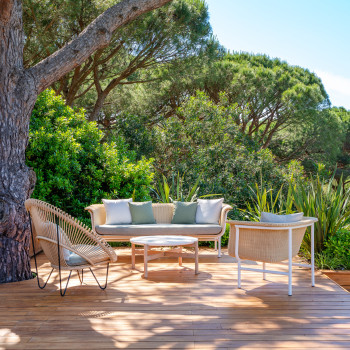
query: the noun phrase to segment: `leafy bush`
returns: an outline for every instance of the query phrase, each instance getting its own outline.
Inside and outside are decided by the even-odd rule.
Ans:
[[[325,243],[325,248],[322,252],[315,255],[315,262],[318,267],[322,269],[350,269],[350,231],[346,230],[340,230],[334,235],[330,237]]]
[[[138,200],[149,200],[149,187],[152,181],[151,161],[143,158],[139,162],[134,161],[134,153],[128,152],[124,143],[120,139],[117,143],[100,143],[103,135],[98,129],[95,123],[87,121],[83,110],[74,110],[66,105],[61,97],[55,96],[54,91],[45,91],[40,95],[34,108],[30,124],[30,138],[27,150],[27,164],[35,169],[37,181],[33,197],[46,201],[64,210],[88,224],[88,214],[83,208],[93,203],[100,203],[102,198],[127,198],[133,196]]]

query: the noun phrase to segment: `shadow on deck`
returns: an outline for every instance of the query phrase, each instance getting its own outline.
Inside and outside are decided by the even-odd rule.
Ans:
[[[138,257],[137,264],[139,271],[131,270],[130,249],[118,249],[119,258],[117,263],[111,266],[108,289],[104,291],[99,290],[88,271],[84,276],[84,283],[81,287],[76,272],[72,277],[66,296],[59,296],[57,271],[53,275],[45,290],[38,289],[36,280],[0,285],[0,349],[216,349],[263,349],[284,348],[293,349],[320,348],[333,349],[350,348],[350,294],[320,273],[316,273],[316,287],[311,288],[309,271],[297,267],[293,275],[293,297],[287,297],[287,280],[285,276],[268,275],[265,282],[259,273],[243,271],[243,290],[236,289],[237,273],[234,259],[228,256],[226,250],[220,260],[211,249],[200,249],[200,274],[195,276],[193,260],[185,259],[183,267],[178,266],[175,259],[162,259],[149,262],[149,278],[144,280],[142,272],[142,257]],[[49,273],[50,267],[42,253],[38,258],[42,276]],[[96,269],[98,277],[103,278],[104,268]]]

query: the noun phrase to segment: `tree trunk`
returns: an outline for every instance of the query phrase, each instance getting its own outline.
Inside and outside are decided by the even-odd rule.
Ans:
[[[29,251],[30,234],[28,217],[24,205],[25,200],[31,195],[35,184],[35,173],[25,165],[25,152],[28,141],[30,116],[38,94],[69,72],[83,63],[92,53],[108,44],[114,31],[143,13],[164,5],[171,0],[124,0],[108,9],[94,21],[76,38],[59,50],[33,67],[25,70],[23,64],[23,33],[21,0],[0,0],[0,283],[18,281],[31,278]]]
[[[23,38],[21,17],[22,13],[20,0],[2,0],[0,4],[0,72],[0,153],[0,282],[11,282],[31,278],[29,255],[29,235],[28,218],[24,206],[24,202],[29,196],[34,188],[35,178],[35,173],[25,165],[25,151],[28,140],[29,118],[36,99],[35,89],[27,85],[32,79],[25,79],[25,72],[23,66]]]

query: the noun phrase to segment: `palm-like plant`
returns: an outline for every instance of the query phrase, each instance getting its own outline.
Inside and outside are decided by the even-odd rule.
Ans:
[[[260,185],[257,183],[255,183],[255,188],[249,187],[250,191],[250,201],[246,203],[247,209],[241,210],[246,214],[246,218],[252,221],[259,221],[261,216],[261,212],[267,212],[279,214],[287,213],[288,214],[293,212],[293,200],[291,186],[289,186],[288,191],[286,196],[284,196],[283,189],[283,184],[277,192],[261,181]]]
[[[321,252],[325,243],[330,236],[334,235],[337,231],[350,223],[350,213],[349,209],[350,189],[343,190],[342,178],[334,189],[333,184],[334,176],[328,181],[321,179],[318,175],[315,179],[311,179],[306,183],[297,182],[291,187],[295,206],[298,211],[303,212],[305,216],[310,216],[318,218],[318,222],[315,225],[315,248],[316,252]],[[310,252],[310,235],[308,232],[304,239],[306,249]]]
[[[152,190],[156,197],[159,202],[166,203],[170,203],[175,201],[190,202],[194,202],[198,198],[202,198],[219,195],[217,194],[209,194],[197,197],[200,187],[199,185],[202,173],[199,175],[194,184],[195,185],[188,187],[190,188],[187,194],[185,193],[184,186],[184,182],[185,172],[181,176],[179,172],[176,175],[172,174],[172,178],[170,186],[167,178],[163,175],[158,181],[157,187],[153,188]]]

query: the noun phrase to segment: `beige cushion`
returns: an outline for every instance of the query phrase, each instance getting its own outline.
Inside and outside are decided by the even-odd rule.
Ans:
[[[132,223],[132,219],[128,203],[132,202],[132,198],[128,198],[130,199],[122,199],[112,200],[102,199],[102,200],[104,204],[106,215],[106,224],[130,224]]]
[[[196,216],[196,220],[195,220],[197,224],[217,224],[219,223],[220,215],[224,198],[220,198],[218,199],[208,199],[210,200],[202,199],[197,199],[198,206],[197,207]]]
[[[144,225],[100,225],[95,227],[96,232],[102,235],[131,236],[156,235],[205,235],[218,234],[221,232],[222,228],[219,224],[197,224],[191,225],[187,224],[146,224]]]

